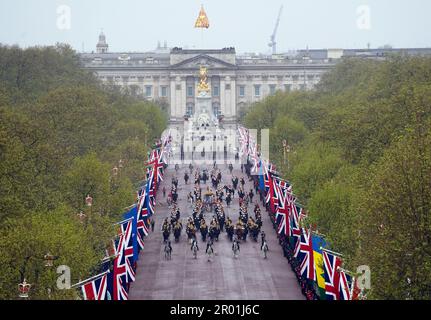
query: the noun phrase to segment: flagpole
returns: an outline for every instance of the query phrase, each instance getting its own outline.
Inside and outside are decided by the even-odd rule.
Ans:
[[[71,289],[75,289],[76,288],[81,287],[86,284],[90,282],[98,279],[102,277],[106,274],[110,272],[109,270],[105,271],[105,272],[93,277],[86,280],[80,282],[71,286]]]
[[[322,234],[317,231],[312,231],[313,234],[320,236],[324,238],[326,238],[326,235]]]
[[[338,266],[337,271],[346,273],[347,274],[353,277],[353,276],[357,275],[356,274],[352,272],[341,267],[339,267]]]
[[[320,247],[321,250],[329,253],[336,256],[343,257],[343,255],[341,254],[330,250],[322,247]]]
[[[120,225],[124,223],[128,222],[134,219],[134,217],[130,217],[132,218],[126,219],[117,223],[113,224],[113,226]]]

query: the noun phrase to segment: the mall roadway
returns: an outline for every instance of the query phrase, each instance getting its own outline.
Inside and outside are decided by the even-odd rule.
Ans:
[[[180,242],[172,241],[173,252],[171,261],[165,261],[163,251],[161,225],[165,217],[169,216],[170,210],[162,193],[163,186],[170,190],[172,176],[177,175],[172,167],[167,170],[158,195],[158,203],[155,216],[155,232],[150,234],[145,240],[145,248],[141,253],[138,265],[136,280],[131,286],[129,296],[130,300],[277,300],[304,299],[294,274],[284,256],[269,218],[265,210],[262,210],[263,226],[270,249],[267,260],[263,259],[260,249],[260,244],[255,242],[251,239],[241,243],[241,251],[238,259],[234,259],[231,248],[231,244],[225,232],[221,233],[219,241],[214,246],[216,254],[212,262],[208,262],[205,253],[205,244],[201,242],[200,233],[198,238],[200,250],[197,261],[193,258],[184,228]],[[187,195],[193,188],[193,184],[185,185],[183,177],[186,169],[185,167],[178,172],[179,186],[179,201],[182,219],[186,220],[191,214],[191,208],[187,200]],[[225,207],[226,214],[232,218],[235,223],[238,219],[238,198],[235,193],[235,200],[230,209]],[[231,182],[231,177],[225,165],[219,165],[223,176],[223,185]],[[242,175],[239,166],[233,171],[240,179]],[[246,182],[246,190],[250,190],[252,186],[244,174]],[[213,213],[206,213],[206,218],[208,225]],[[248,213],[254,216],[251,204]],[[206,167],[210,170],[211,166],[201,166],[201,170]],[[202,188],[206,190],[206,185],[201,184]]]

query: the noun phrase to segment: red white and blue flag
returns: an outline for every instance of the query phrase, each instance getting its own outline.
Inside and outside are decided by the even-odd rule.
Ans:
[[[346,273],[342,270],[340,270],[339,275],[340,278],[339,283],[339,299],[342,300],[353,300],[352,283],[352,277]]]
[[[299,259],[300,263],[300,269],[301,275],[305,276],[307,279],[311,280],[316,281],[316,275],[314,263],[314,259],[312,241],[312,235],[311,230],[306,231],[303,227],[302,230],[300,240],[297,242],[297,246],[295,247],[295,251],[294,256]]]
[[[325,282],[326,300],[340,300],[340,273],[339,269],[342,265],[342,261],[339,257],[325,251],[323,251],[323,256],[324,276]]]
[[[105,300],[107,291],[107,285],[108,271],[103,274],[100,275],[97,279],[93,280],[92,281],[85,284],[81,287],[84,299],[85,300]]]
[[[290,220],[288,207],[286,201],[284,201],[284,203],[277,208],[276,215],[275,220],[276,218],[276,223],[278,227],[277,231],[279,235],[280,234],[287,236],[290,234]]]
[[[135,275],[134,264],[135,262],[134,257],[133,236],[137,236],[132,234],[132,221],[130,220],[120,225],[123,239],[123,250],[118,253],[120,258],[123,260],[126,267],[125,281],[128,283],[135,281]]]

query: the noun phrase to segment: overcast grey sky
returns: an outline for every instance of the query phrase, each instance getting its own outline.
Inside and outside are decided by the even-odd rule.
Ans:
[[[369,43],[374,47],[390,44],[395,47],[431,47],[431,1],[427,0],[0,0],[0,44],[19,44],[20,46],[49,45],[59,42],[70,43],[77,51],[82,51],[83,45],[86,52],[94,50],[101,28],[105,32],[111,51],[146,51],[154,49],[159,41],[167,40],[170,47],[177,46],[192,48],[202,48],[201,31],[193,28],[202,2],[205,6],[211,25],[210,29],[205,31],[203,47],[210,48],[236,47],[238,52],[269,52],[268,42],[273,30],[280,5],[284,7],[277,37],[279,51],[284,52],[291,49],[316,48],[364,48]],[[62,6],[70,7],[70,19]]]

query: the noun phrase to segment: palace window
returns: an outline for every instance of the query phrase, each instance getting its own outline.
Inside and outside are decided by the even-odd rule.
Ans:
[[[221,113],[220,104],[216,103],[213,103],[213,110],[214,116],[218,117]]]
[[[145,95],[147,98],[152,97],[152,86],[146,86],[145,89]]]
[[[194,105],[190,103],[191,104],[187,104],[186,114],[190,116],[193,115],[194,111]]]
[[[218,97],[220,94],[219,90],[219,86],[214,86],[213,89],[213,95],[214,97]]]
[[[285,90],[286,92],[290,92],[292,89],[292,85],[290,84],[286,84],[285,86],[284,84]]]
[[[225,86],[225,90],[231,90],[231,85],[230,84],[226,84]]]
[[[166,86],[162,86],[161,89],[161,97],[165,97],[163,98],[167,97],[167,88]]]
[[[260,97],[261,93],[261,86],[259,85],[255,85],[254,87],[255,95],[256,97]]]
[[[194,95],[194,87],[192,86],[188,86],[187,89],[187,96],[189,97],[193,97]]]
[[[239,89],[239,96],[241,97],[245,97],[245,86],[240,86]]]
[[[270,95],[274,95],[276,92],[276,85],[269,85],[270,93]]]

